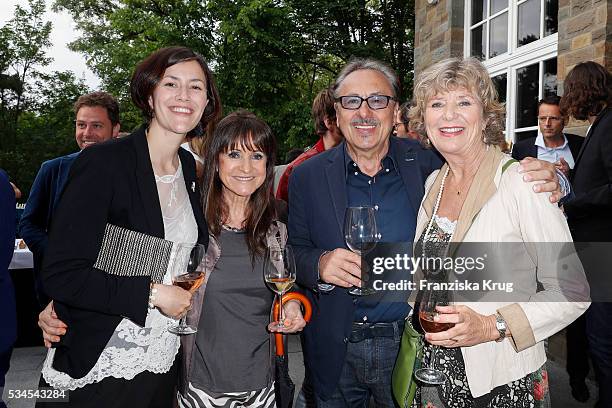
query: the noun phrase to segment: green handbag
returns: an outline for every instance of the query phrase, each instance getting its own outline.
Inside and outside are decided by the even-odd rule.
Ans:
[[[392,374],[392,390],[394,398],[401,408],[409,408],[415,396],[417,384],[413,375],[416,370],[420,368],[423,351],[423,344],[422,335],[415,330],[409,320],[410,316],[405,324],[399,351]]]

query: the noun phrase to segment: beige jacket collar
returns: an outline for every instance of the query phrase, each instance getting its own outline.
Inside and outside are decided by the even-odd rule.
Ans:
[[[455,231],[452,238],[452,242],[461,242],[465,236],[477,215],[485,204],[497,190],[494,180],[499,165],[504,156],[500,149],[496,146],[492,146],[487,149],[484,159],[478,169],[460,213]],[[428,221],[431,219],[433,210],[443,177],[449,165],[445,163],[437,175],[422,204],[423,209],[427,216]],[[427,222],[418,226],[414,240],[418,240],[427,224]]]

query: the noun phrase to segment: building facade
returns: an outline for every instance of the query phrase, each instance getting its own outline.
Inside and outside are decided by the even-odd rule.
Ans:
[[[500,97],[506,104],[506,133],[508,141],[517,140],[537,134],[537,102],[548,94],[562,94],[562,82],[566,75],[577,63],[592,60],[612,70],[612,0],[415,0],[415,74],[434,63],[448,57],[473,56],[482,61],[487,68],[498,90]],[[574,133],[584,134],[586,129],[585,123],[573,122],[570,127]]]

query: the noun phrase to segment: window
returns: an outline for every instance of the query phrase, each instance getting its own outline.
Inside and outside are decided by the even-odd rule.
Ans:
[[[466,32],[468,48],[466,55],[470,55],[484,61],[507,53],[512,54],[524,46],[557,33],[558,17],[558,0],[466,0],[466,25],[469,29]]]
[[[557,27],[558,0],[465,0],[465,28],[464,54],[480,59],[487,68],[497,89],[501,101],[506,102],[506,138],[510,141],[517,140],[537,134],[537,102],[545,96],[557,93],[557,46],[558,42]]]

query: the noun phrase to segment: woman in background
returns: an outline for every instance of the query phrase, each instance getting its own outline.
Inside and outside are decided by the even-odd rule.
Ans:
[[[573,196],[563,205],[574,240],[578,242],[612,242],[612,76],[607,69],[591,60],[577,65],[569,72],[564,82],[564,94],[561,100],[560,107],[562,114],[580,120],[588,120],[590,126],[571,176]],[[611,259],[601,252],[590,256],[580,255],[593,288],[593,297],[594,301],[586,315],[586,329],[592,360],[599,386],[599,400],[596,407],[612,407],[612,308],[608,269],[606,259]]]

